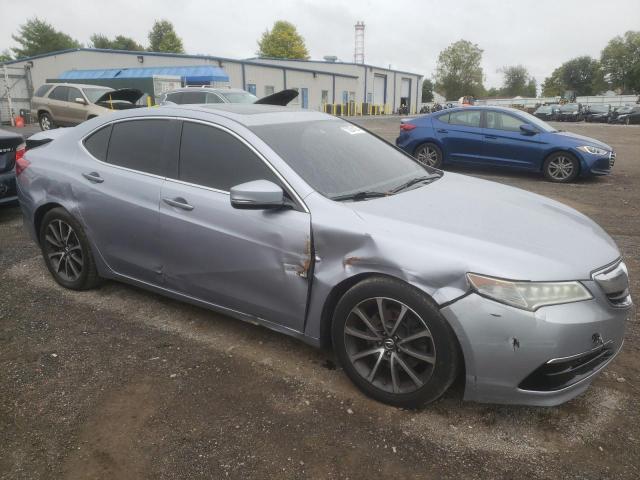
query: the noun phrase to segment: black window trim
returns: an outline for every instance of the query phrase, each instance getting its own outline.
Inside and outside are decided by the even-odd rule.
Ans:
[[[222,125],[209,121],[185,117],[165,116],[153,115],[155,116],[138,116],[120,119],[104,123],[96,127],[80,138],[78,143],[81,149],[91,157],[95,161],[108,167],[121,169],[130,172],[157,178],[169,182],[182,184],[227,195],[230,195],[230,192],[171,178],[165,175],[164,176],[129,168],[122,166],[109,163],[96,158],[84,145],[84,141],[94,133],[103,128],[127,121],[146,120],[163,120],[199,123],[205,125],[217,128],[233,136],[250,149],[274,174],[282,183],[284,190],[288,193],[299,208],[298,209],[309,215],[310,211],[302,198],[286,179],[277,171],[264,155],[245,139],[234,131]],[[178,130],[181,136],[182,128],[182,124]],[[179,161],[179,158],[174,158],[172,162]]]

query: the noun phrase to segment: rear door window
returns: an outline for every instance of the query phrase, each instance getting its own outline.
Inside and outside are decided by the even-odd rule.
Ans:
[[[83,143],[86,149],[96,158],[102,161],[107,161],[107,151],[112,128],[112,123],[95,132],[85,139]]]
[[[280,181],[269,167],[246,145],[234,136],[223,130],[211,126],[190,122],[184,122],[181,137],[178,179],[187,182],[208,187],[227,192],[234,186],[250,181],[262,179],[281,185]]]
[[[479,110],[462,110],[458,111],[449,113],[449,119],[448,124],[455,125],[480,128],[481,111]]]
[[[207,93],[206,96],[206,103],[210,104],[213,103],[223,103],[223,101],[217,94],[213,93]]]
[[[107,158],[108,163],[138,171],[162,176],[166,175],[167,159],[170,154],[165,147],[167,143],[172,141],[172,134],[171,121],[167,119],[142,119],[115,123],[110,136]]]
[[[51,92],[48,98],[55,100],[66,101],[67,101],[68,95],[68,87],[64,86],[58,86]]]
[[[166,95],[166,101],[172,102],[176,104],[181,104],[182,93],[181,92],[177,92],[175,93],[171,93]]]

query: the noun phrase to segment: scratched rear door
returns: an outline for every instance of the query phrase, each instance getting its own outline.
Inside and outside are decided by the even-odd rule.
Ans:
[[[222,129],[201,123],[185,121],[182,128],[178,167],[163,183],[160,202],[161,234],[164,256],[162,268],[158,273],[167,288],[216,305],[261,318],[298,331],[303,329],[309,284],[308,273],[310,258],[310,214],[294,209],[264,210],[241,210],[231,207],[229,193],[231,186],[251,180],[263,179],[280,182],[263,162],[241,139]]]

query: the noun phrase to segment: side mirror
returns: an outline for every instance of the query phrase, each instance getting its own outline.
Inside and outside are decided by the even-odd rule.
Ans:
[[[284,193],[281,187],[267,180],[255,180],[232,187],[230,193],[230,200],[232,207],[239,209],[275,209],[283,207],[285,203]]]
[[[84,99],[80,97],[76,97],[74,100],[74,102],[79,104],[86,105],[87,103]]]
[[[536,128],[529,124],[524,124],[520,125],[520,130],[522,134],[529,135],[534,135],[538,133],[538,131]]]

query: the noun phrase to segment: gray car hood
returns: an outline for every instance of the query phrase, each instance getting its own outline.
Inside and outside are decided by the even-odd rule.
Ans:
[[[352,210],[365,221],[368,232],[374,238],[381,236],[407,240],[396,254],[404,258],[403,263],[410,261],[415,270],[434,268],[436,264],[448,264],[461,270],[520,280],[550,281],[588,279],[592,271],[617,259],[620,254],[614,242],[603,229],[587,217],[573,209],[553,200],[515,188],[458,174],[446,173],[442,178],[428,185],[385,198],[350,203]],[[415,248],[426,250],[423,256]]]

